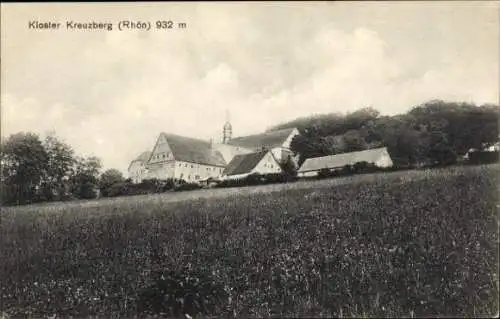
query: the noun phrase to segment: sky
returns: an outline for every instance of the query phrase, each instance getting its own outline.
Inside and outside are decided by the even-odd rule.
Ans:
[[[299,117],[332,112],[350,112],[368,105],[387,115],[403,113],[415,106],[432,99],[472,102],[478,104],[499,103],[500,2],[416,2],[359,2],[237,2],[121,3],[17,3],[1,4],[1,132],[3,138],[20,131],[36,132],[42,136],[51,131],[74,148],[78,155],[100,157],[105,168],[116,168],[125,173],[130,161],[143,151],[152,149],[160,131],[200,138],[219,140],[228,112],[235,136],[262,132],[271,126]],[[113,30],[67,30],[65,21],[113,23]],[[118,23],[125,20],[151,23],[151,30],[118,30]],[[62,23],[59,29],[29,29],[30,21]],[[156,29],[155,21],[173,21],[173,29]]]

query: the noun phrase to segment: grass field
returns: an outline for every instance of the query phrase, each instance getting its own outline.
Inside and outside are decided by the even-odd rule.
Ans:
[[[389,316],[417,317],[424,316],[493,316],[498,313],[498,204],[500,165],[491,165],[356,176],[336,179],[239,188],[217,189],[66,203],[56,203],[1,209],[2,309],[7,315],[41,317],[49,315],[70,316],[132,317],[179,316],[185,313],[227,317],[312,316],[358,317]]]

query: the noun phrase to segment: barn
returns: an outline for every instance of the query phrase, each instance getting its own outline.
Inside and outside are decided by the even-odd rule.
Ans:
[[[236,155],[227,166],[222,175],[221,179],[224,180],[239,179],[255,173],[263,174],[278,173],[282,172],[281,167],[271,150],[266,150],[247,154]]]
[[[148,178],[166,179],[170,178],[181,179],[190,182],[196,182],[204,178],[220,176],[227,165],[222,155],[218,150],[214,149],[210,142],[198,139],[167,133],[161,133],[157,140],[147,163],[148,174]]]
[[[141,181],[147,177],[147,163],[150,157],[151,153],[150,151],[144,151],[136,158],[131,162],[128,168],[129,178],[135,183],[140,183]]]
[[[240,148],[250,150],[254,152],[259,152],[264,149],[269,150],[274,154],[272,154],[279,162],[286,160],[289,156],[293,156],[293,152],[291,150],[291,143],[294,137],[299,134],[298,128],[289,128],[280,130],[267,132],[259,134],[251,135],[229,139],[226,144],[234,148]]]
[[[370,164],[373,164],[378,167],[391,167],[393,163],[389,153],[388,152],[386,147],[381,148],[371,149],[368,150],[318,157],[306,159],[299,169],[298,174],[299,177],[308,177],[317,176],[320,170],[324,169],[333,170],[341,169],[346,165],[353,165],[360,162],[366,162]]]

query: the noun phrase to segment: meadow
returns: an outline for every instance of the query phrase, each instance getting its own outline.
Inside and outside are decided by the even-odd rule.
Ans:
[[[500,164],[362,175],[332,179],[238,188],[212,189],[108,199],[1,208],[1,311],[12,317],[43,317],[56,314],[60,317],[84,317],[89,316],[125,318],[181,317],[186,313],[192,316],[243,317],[376,317],[452,317],[494,317],[498,312],[499,181]]]

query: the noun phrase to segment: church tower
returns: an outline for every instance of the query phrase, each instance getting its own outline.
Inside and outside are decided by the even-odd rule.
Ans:
[[[229,117],[229,113],[230,112],[226,111],[226,122],[223,127],[223,139],[222,143],[225,144],[231,139],[232,133],[232,125],[230,124]]]

